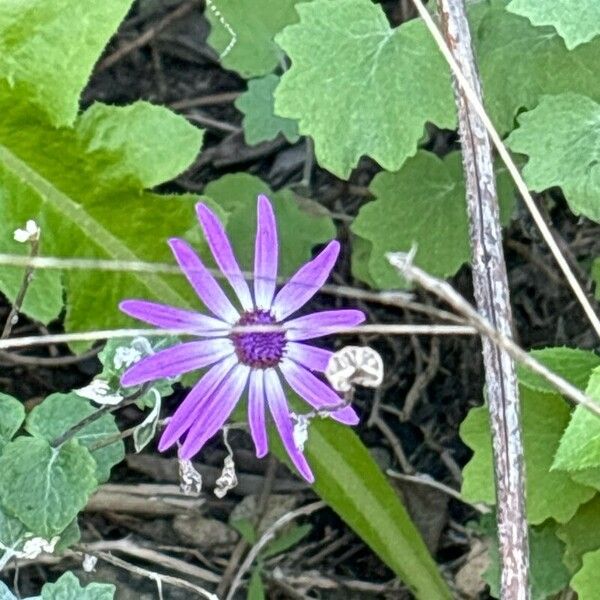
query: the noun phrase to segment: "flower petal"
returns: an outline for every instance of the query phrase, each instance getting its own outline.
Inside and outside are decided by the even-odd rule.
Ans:
[[[141,359],[126,371],[121,378],[121,384],[127,387],[166,377],[174,377],[193,370],[211,365],[234,352],[233,342],[226,338],[188,342],[176,345]]]
[[[272,312],[278,320],[282,320],[303,306],[320,288],[328,278],[339,254],[340,244],[336,241],[331,241],[315,258],[301,267],[283,287],[276,296],[272,306]]]
[[[255,304],[257,308],[270,310],[276,285],[278,258],[278,243],[276,223],[275,218],[271,204],[267,197],[259,194],[257,204],[257,227],[255,243],[254,279]]]
[[[303,454],[296,446],[294,439],[292,421],[286,399],[278,376],[274,369],[265,369],[264,374],[266,395],[269,408],[274,420],[284,446],[292,462],[299,472],[307,482],[314,483],[314,476]]]
[[[197,416],[202,410],[211,397],[211,395],[220,384],[237,362],[237,356],[231,355],[215,365],[199,380],[173,414],[159,441],[158,449],[161,453],[166,450],[179,440],[184,433],[191,428],[196,421]]]
[[[355,326],[361,323],[365,320],[365,316],[362,311],[351,309],[343,309],[341,310],[321,311],[291,320],[284,324],[286,331],[286,338],[291,341],[298,341],[312,339],[338,332],[346,328]]]
[[[304,368],[288,359],[283,359],[279,366],[287,382],[293,390],[313,407],[318,410],[327,409],[343,404],[344,401],[335,391]],[[351,406],[346,406],[335,411],[331,412],[331,417],[340,422],[347,425],[356,425],[359,421],[357,414]]]
[[[255,369],[250,373],[248,407],[248,417],[250,432],[256,448],[256,456],[260,458],[264,457],[268,451],[268,445],[265,418],[264,372],[264,369]]]
[[[292,342],[286,344],[285,356],[311,370],[321,372],[325,372],[330,359],[334,353],[328,350],[308,345]]]
[[[221,429],[235,407],[245,387],[250,371],[249,366],[237,364],[224,380],[221,385],[214,393],[211,398],[203,407],[202,411],[196,417],[196,421],[188,433],[179,453],[179,457],[183,459],[190,459],[198,453],[207,441]]]
[[[242,273],[234,254],[230,243],[221,223],[215,214],[204,203],[198,203],[196,206],[197,215],[214,258],[219,268],[231,285],[245,311],[250,311],[254,308],[252,299],[248,285]]]
[[[232,324],[236,322],[240,316],[222,290],[212,274],[208,271],[192,248],[184,240],[173,238],[168,241],[176,259],[187,278],[199,297],[209,310],[225,321]]]
[[[190,311],[144,300],[125,300],[119,304],[120,310],[130,316],[161,328],[170,329],[184,329],[195,335],[207,337],[219,337],[227,335],[230,328],[229,324],[214,318]]]

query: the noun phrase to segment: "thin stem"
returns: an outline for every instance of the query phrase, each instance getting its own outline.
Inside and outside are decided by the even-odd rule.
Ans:
[[[25,267],[25,271],[16,297],[0,335],[0,340],[8,338],[14,325],[15,325],[29,286],[33,277],[34,267],[30,264]],[[30,247],[29,259],[32,260],[37,257],[39,250],[39,239],[34,238],[29,241]]]

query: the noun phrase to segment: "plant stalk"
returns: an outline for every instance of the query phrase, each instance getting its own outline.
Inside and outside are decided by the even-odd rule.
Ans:
[[[525,496],[525,477],[519,396],[515,365],[511,357],[487,337],[482,337],[484,368],[492,435],[497,504],[498,534],[502,566],[501,581],[501,599],[506,600],[527,600],[529,596],[529,559]],[[458,112],[463,164],[465,171],[474,292],[478,312],[503,334],[512,337],[512,318],[506,268],[502,245],[502,233],[490,140],[483,121],[472,108],[459,83],[454,79],[454,93]],[[442,33],[449,49],[465,77],[481,99],[481,84],[475,61],[464,0],[437,0]]]

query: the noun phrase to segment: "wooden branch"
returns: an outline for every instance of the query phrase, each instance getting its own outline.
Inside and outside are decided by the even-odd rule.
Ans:
[[[515,365],[510,356],[487,337],[482,337],[487,396],[491,423],[496,485],[498,532],[502,565],[501,596],[504,600],[526,600],[529,596],[528,574],[529,562],[525,498],[525,480],[518,386]],[[490,140],[483,121],[472,108],[459,83],[454,79],[455,98],[458,111],[463,163],[465,172],[472,256],[472,267],[475,297],[479,313],[504,335],[510,337],[512,330],[512,319],[506,269],[502,245],[502,235]],[[463,74],[481,99],[481,86],[472,47],[464,0],[438,0],[442,32],[448,47]]]

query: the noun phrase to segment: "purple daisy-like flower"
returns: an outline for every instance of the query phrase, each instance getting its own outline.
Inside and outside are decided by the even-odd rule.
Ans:
[[[300,268],[277,293],[278,241],[275,217],[268,197],[258,196],[254,267],[254,295],[243,276],[223,227],[216,215],[203,203],[196,204],[197,215],[216,263],[239,300],[241,311],[236,308],[187,242],[174,238],[169,244],[184,274],[213,317],[186,310],[143,300],[125,300],[120,305],[121,310],[130,316],[159,327],[183,329],[201,339],[179,344],[142,359],[126,371],[121,380],[124,386],[132,386],[160,378],[177,376],[193,370],[210,367],[174,413],[159,441],[159,451],[166,450],[182,439],[178,455],[183,459],[191,459],[224,426],[244,391],[248,386],[248,421],[257,456],[262,458],[268,451],[265,410],[267,405],[291,461],[308,482],[315,481],[312,472],[303,454],[294,441],[294,427],[280,378],[280,373],[294,391],[317,410],[331,410],[331,417],[344,424],[355,425],[359,419],[351,406],[334,409],[343,403],[338,394],[314,374],[324,372],[332,352],[302,343],[361,323],[365,317],[361,311],[348,309],[317,312],[289,320],[289,316],[305,305],[326,281],[339,254],[339,243],[333,240],[313,259]],[[276,325],[283,327],[244,332],[239,330],[242,325]]]

